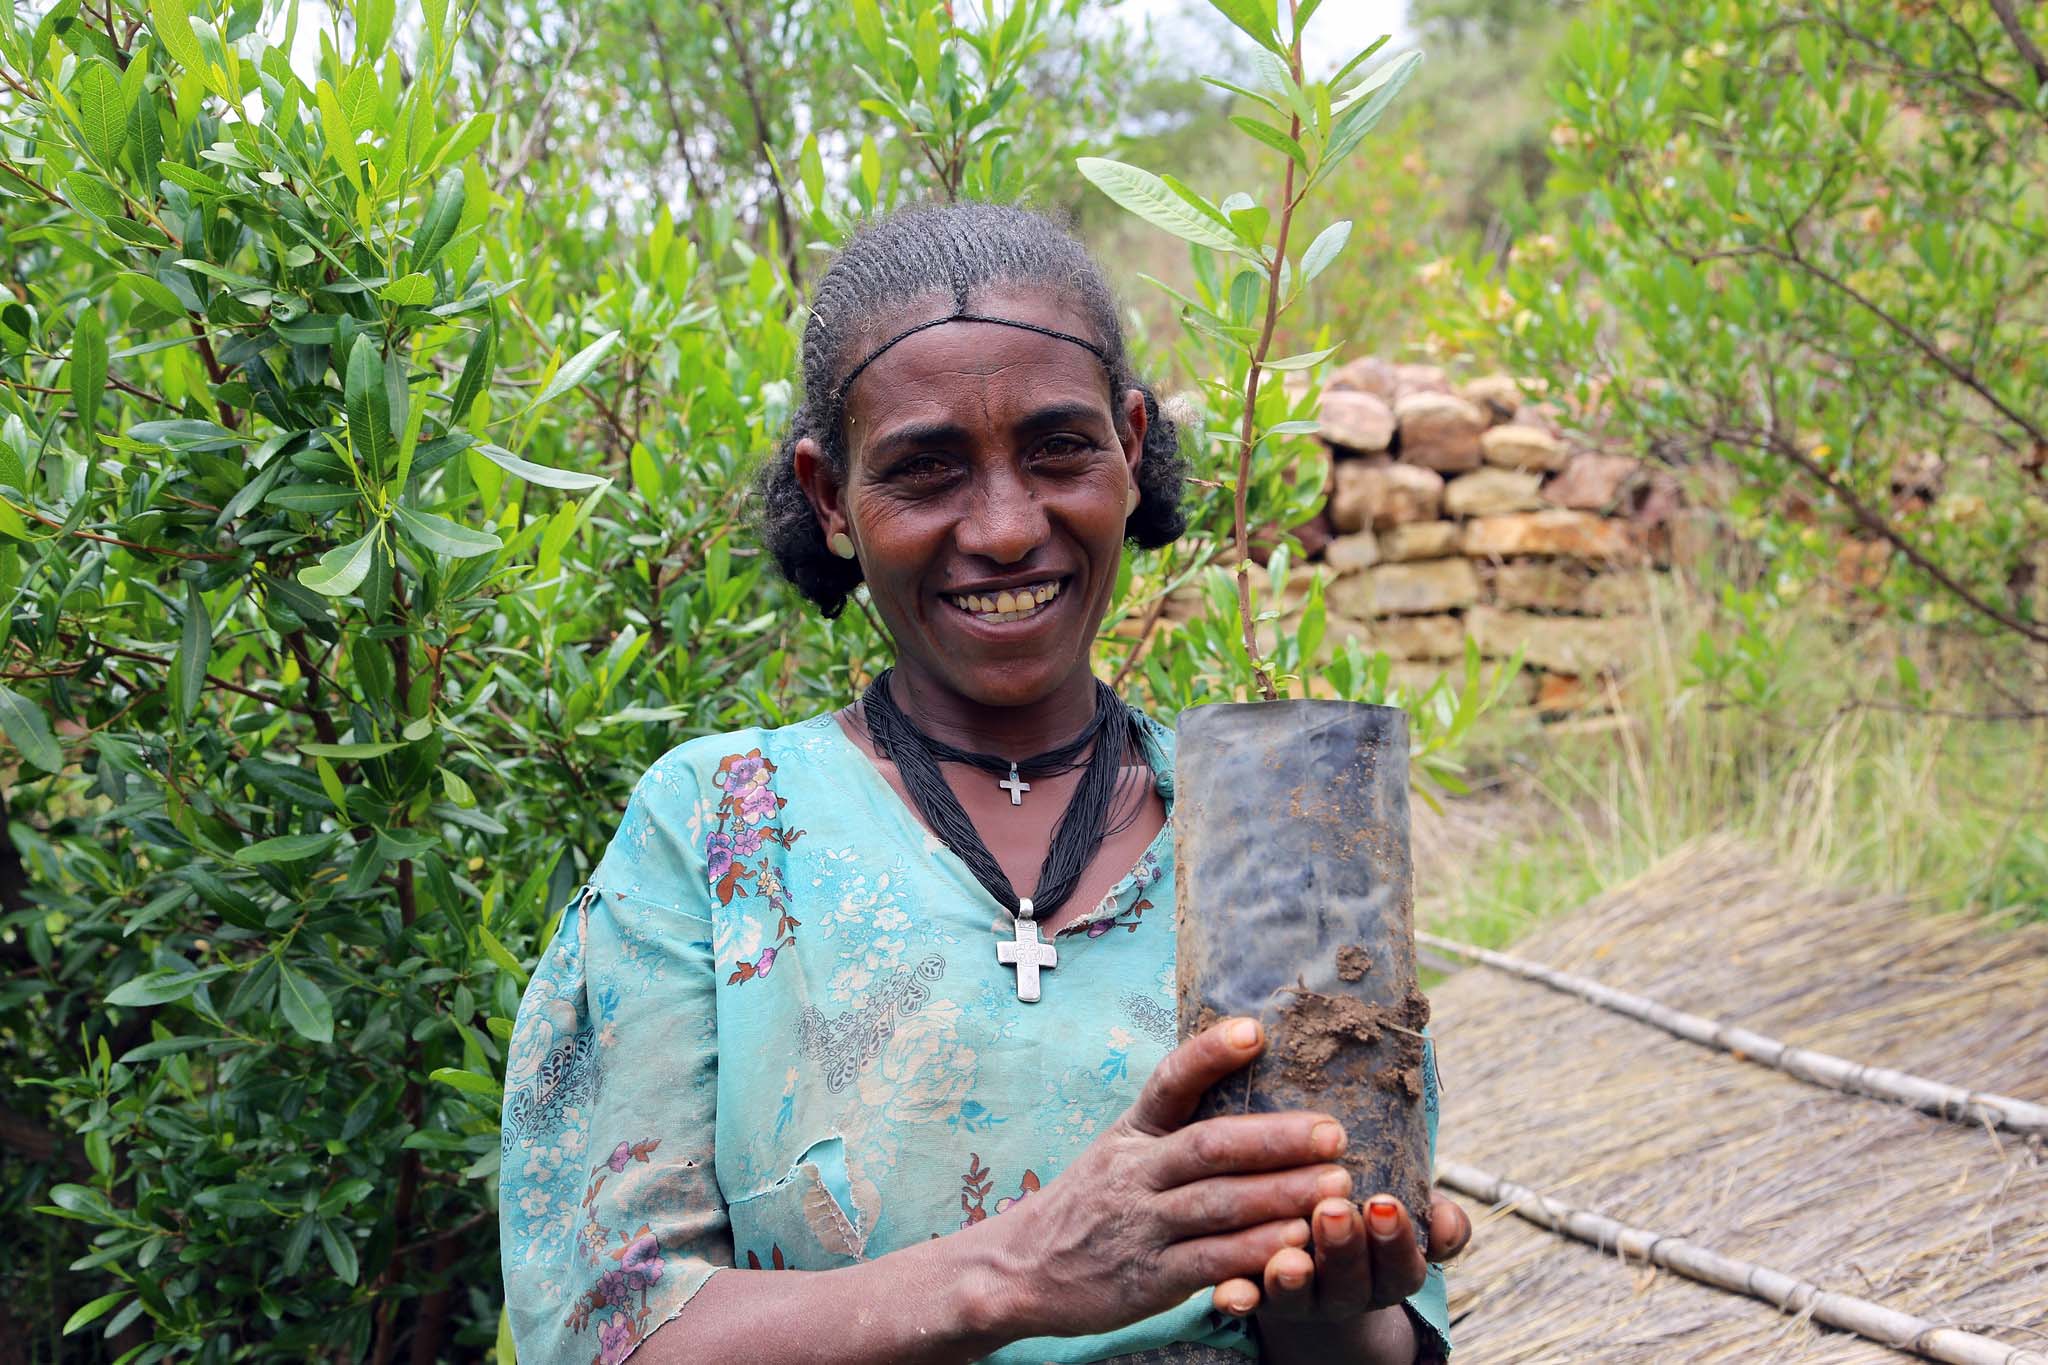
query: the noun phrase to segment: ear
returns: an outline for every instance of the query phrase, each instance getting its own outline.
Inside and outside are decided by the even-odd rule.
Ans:
[[[852,530],[841,482],[835,478],[820,446],[813,438],[805,437],[798,441],[792,453],[792,468],[795,479],[811,506],[820,526],[821,539],[829,543],[833,535],[843,533],[851,536]]]
[[[1147,411],[1144,392],[1136,387],[1125,390],[1121,400],[1121,415],[1123,419],[1119,436],[1131,480],[1134,485],[1138,483],[1148,429]]]

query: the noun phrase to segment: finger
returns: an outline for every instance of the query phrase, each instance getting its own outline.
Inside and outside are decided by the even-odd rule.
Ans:
[[[1321,1312],[1347,1316],[1359,1314],[1374,1306],[1375,1288],[1370,1242],[1359,1206],[1348,1199],[1331,1199],[1318,1204],[1313,1214],[1313,1234],[1317,1267],[1316,1298]]]
[[[1422,1288],[1428,1269],[1415,1235],[1412,1220],[1399,1201],[1388,1195],[1379,1195],[1368,1201],[1364,1208],[1364,1222],[1370,1251],[1373,1297],[1370,1306],[1387,1306],[1406,1298]]]
[[[1247,1317],[1261,1305],[1260,1289],[1251,1280],[1241,1277],[1236,1277],[1214,1287],[1212,1291],[1212,1307],[1218,1312],[1235,1317]]]
[[[1204,1091],[1252,1061],[1264,1047],[1264,1032],[1257,1020],[1246,1018],[1225,1019],[1183,1042],[1161,1060],[1125,1117],[1139,1130],[1157,1136],[1176,1131],[1192,1117]]]
[[[1241,1278],[1255,1282],[1272,1256],[1283,1248],[1308,1246],[1311,1236],[1308,1222],[1300,1218],[1280,1220],[1228,1233],[1192,1239],[1169,1245],[1159,1258],[1160,1278],[1183,1294]]]
[[[1473,1229],[1469,1216],[1455,1200],[1433,1193],[1429,1217],[1429,1239],[1428,1260],[1439,1264],[1451,1261],[1464,1251],[1469,1243]]]
[[[1342,1126],[1326,1115],[1302,1111],[1218,1116],[1198,1121],[1166,1136],[1152,1152],[1150,1170],[1155,1189],[1165,1190],[1209,1177],[1326,1164],[1344,1152],[1347,1138]]]
[[[1199,1180],[1166,1191],[1156,1206],[1171,1236],[1176,1240],[1237,1229],[1253,1224],[1309,1216],[1319,1199],[1347,1197],[1353,1184],[1351,1173],[1339,1166],[1311,1166],[1260,1175],[1225,1176]]]
[[[1275,1254],[1266,1264],[1260,1305],[1264,1311],[1278,1316],[1298,1318],[1312,1315],[1316,1305],[1315,1259],[1306,1249],[1288,1248]]]

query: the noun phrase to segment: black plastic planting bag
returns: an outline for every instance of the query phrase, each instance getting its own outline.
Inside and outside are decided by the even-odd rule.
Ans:
[[[1184,1038],[1225,1016],[1250,1016],[1264,1021],[1270,1044],[1258,1063],[1209,1092],[1198,1115],[1302,1109],[1326,1111],[1345,1125],[1351,1144],[1341,1161],[1354,1173],[1358,1198],[1390,1192],[1410,1210],[1419,1238],[1426,1238],[1430,1179],[1423,1079],[1427,1002],[1419,990],[1415,965],[1408,798],[1409,756],[1406,715],[1396,708],[1325,700],[1198,706],[1179,717],[1175,796],[1179,1032]]]

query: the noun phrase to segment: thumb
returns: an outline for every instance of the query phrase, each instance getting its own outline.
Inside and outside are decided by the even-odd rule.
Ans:
[[[1125,1117],[1136,1129],[1157,1136],[1176,1130],[1189,1120],[1207,1089],[1251,1062],[1264,1048],[1263,1027],[1253,1018],[1224,1019],[1180,1044],[1160,1062]]]

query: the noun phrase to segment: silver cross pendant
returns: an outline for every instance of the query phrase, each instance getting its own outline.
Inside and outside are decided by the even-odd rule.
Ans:
[[[1022,793],[1031,790],[1031,784],[1020,779],[1017,763],[1013,762],[1009,776],[996,784],[1009,792],[1011,804],[1015,806],[1021,805]]]
[[[1021,898],[1018,912],[1014,919],[1014,940],[996,944],[999,963],[1015,967],[1017,974],[1017,990],[1019,1002],[1034,1003],[1041,999],[1040,970],[1056,967],[1058,955],[1056,947],[1040,940],[1038,926],[1032,918],[1033,906],[1030,898]]]

